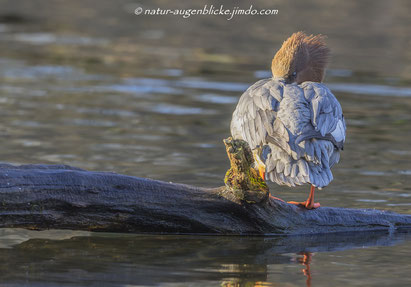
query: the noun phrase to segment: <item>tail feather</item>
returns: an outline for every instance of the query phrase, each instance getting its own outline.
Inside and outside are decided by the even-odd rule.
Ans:
[[[279,148],[274,146],[270,146],[271,153],[268,153],[264,160],[266,165],[267,179],[277,183],[278,184],[292,186],[306,184],[311,184],[319,188],[326,186],[334,179],[330,167],[337,162],[339,158],[339,151],[335,149],[332,143],[326,140],[320,140],[312,139],[307,141],[303,144],[306,147],[304,156],[296,160],[290,155],[283,151]],[[312,152],[313,156],[307,155]]]

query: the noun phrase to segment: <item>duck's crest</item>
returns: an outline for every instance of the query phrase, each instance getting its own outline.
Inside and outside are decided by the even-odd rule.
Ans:
[[[300,31],[293,34],[284,42],[279,50],[274,57],[272,63],[272,72],[274,77],[278,77],[286,79],[292,78],[294,72],[297,75],[295,81],[299,83],[307,81],[321,82],[324,76],[325,68],[328,62],[330,54],[330,51],[325,42],[325,36],[320,34],[307,36],[305,33]]]

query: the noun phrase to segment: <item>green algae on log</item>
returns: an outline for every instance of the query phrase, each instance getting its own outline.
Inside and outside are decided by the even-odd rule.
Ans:
[[[224,179],[225,184],[228,189],[233,192],[235,197],[242,201],[245,201],[249,203],[258,203],[267,199],[269,195],[269,190],[267,185],[256,170],[253,168],[254,160],[252,152],[247,143],[242,140],[235,140],[230,137],[224,140],[228,157],[230,161],[231,167],[227,172]]]

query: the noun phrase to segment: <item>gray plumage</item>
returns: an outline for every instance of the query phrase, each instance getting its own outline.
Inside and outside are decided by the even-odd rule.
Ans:
[[[247,89],[241,97],[232,117],[231,126],[232,138],[245,140],[249,144],[251,149],[256,151],[266,168],[266,178],[281,185],[295,186],[309,183],[319,188],[326,186],[332,181],[333,177],[330,169],[334,164],[338,163],[345,138],[346,127],[341,107],[338,101],[328,88],[323,84],[315,82],[304,82],[300,84],[287,84],[281,79],[270,78],[259,81]]]

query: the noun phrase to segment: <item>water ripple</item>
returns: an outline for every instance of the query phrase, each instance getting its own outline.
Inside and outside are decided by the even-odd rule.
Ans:
[[[216,94],[212,94],[211,93],[207,94],[204,94],[196,96],[195,99],[202,102],[206,102],[218,104],[232,104],[237,103],[239,98],[237,97],[224,96]]]
[[[17,33],[9,37],[13,40],[21,42],[24,42],[35,45],[59,44],[70,45],[82,45],[86,46],[91,45],[103,45],[109,42],[107,39],[101,39],[87,37],[68,35],[57,35],[50,33]]]
[[[333,91],[350,93],[355,94],[361,94],[381,96],[407,97],[411,97],[411,88],[407,87],[397,87],[382,85],[364,84],[338,83],[328,83],[327,86]]]
[[[110,127],[117,126],[117,123],[110,121],[101,120],[83,119],[66,119],[64,120],[63,120],[66,125],[85,126],[102,127]]]
[[[184,94],[180,89],[176,89],[171,87],[158,85],[132,85],[118,84],[113,85],[103,86],[98,86],[94,88],[92,87],[82,87],[97,92],[116,92],[134,94],[149,94],[153,93],[162,94]]]
[[[153,112],[164,114],[182,115],[186,115],[203,114],[201,115],[209,114],[215,114],[216,112],[212,110],[205,109],[197,107],[186,107],[168,104],[161,104],[153,106],[149,109]]]
[[[181,87],[190,88],[200,89],[215,90],[226,91],[237,92],[241,92],[246,90],[250,85],[251,84],[232,82],[223,82],[209,81],[205,81],[201,79],[193,78],[186,78],[175,82],[177,83],[176,84],[176,85]]]

